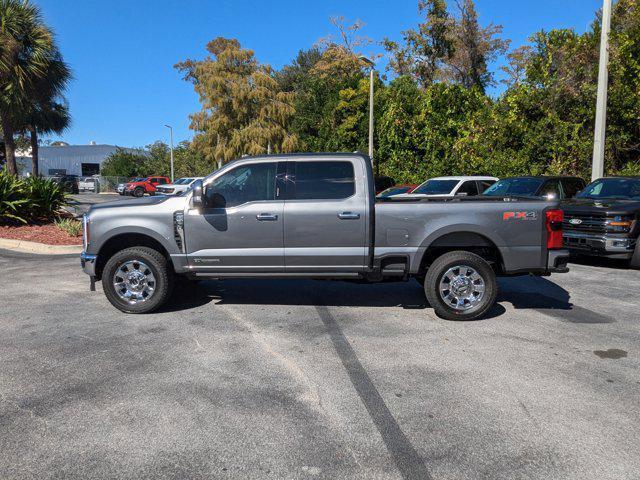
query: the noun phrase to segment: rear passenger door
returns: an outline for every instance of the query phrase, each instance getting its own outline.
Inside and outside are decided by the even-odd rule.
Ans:
[[[287,196],[284,207],[284,228],[285,272],[322,272],[359,271],[365,267],[367,237],[368,213],[368,196],[364,186],[366,177],[363,165],[350,159],[328,160],[300,160],[287,163]]]

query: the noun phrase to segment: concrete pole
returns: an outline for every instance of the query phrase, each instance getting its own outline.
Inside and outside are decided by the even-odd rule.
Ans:
[[[374,70],[373,65],[370,70],[370,75],[369,108],[369,146],[368,153],[374,167],[374,172],[377,174],[375,170],[375,163],[373,159],[374,151],[373,145],[374,141]]]
[[[604,176],[604,158],[606,131],[607,99],[608,81],[609,40],[612,0],[604,0],[602,12],[602,24],[600,44],[600,53],[597,97],[592,167],[592,181]]]

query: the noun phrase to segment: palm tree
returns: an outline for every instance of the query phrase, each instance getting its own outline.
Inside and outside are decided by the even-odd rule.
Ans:
[[[61,95],[71,77],[70,70],[58,52],[50,64],[44,76],[36,81],[29,90],[23,103],[23,109],[19,114],[19,118],[14,124],[22,131],[29,134],[32,154],[32,175],[39,176],[38,134],[61,133],[69,127],[71,121],[68,106]]]
[[[23,111],[27,97],[27,92],[32,91],[35,83],[46,75],[47,69],[58,54],[51,31],[44,25],[39,9],[27,0],[0,0],[0,121],[5,144],[7,170],[12,174],[17,175],[14,135],[16,130],[15,113]]]
[[[39,147],[38,134],[50,134],[54,133],[59,134],[63,132],[69,127],[71,120],[68,107],[66,104],[53,101],[49,101],[38,104],[35,109],[31,111],[24,125],[24,130],[29,133],[32,159],[32,176],[39,176]]]

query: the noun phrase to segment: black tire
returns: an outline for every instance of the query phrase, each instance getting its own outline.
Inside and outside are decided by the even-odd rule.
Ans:
[[[629,266],[630,268],[640,270],[640,239],[638,239],[633,255],[629,262]]]
[[[110,303],[122,312],[136,314],[152,312],[162,306],[170,297],[173,287],[173,273],[170,268],[165,257],[158,251],[148,247],[139,246],[125,249],[118,252],[108,259],[102,274],[103,289]],[[154,291],[148,299],[134,304],[130,304],[119,296],[113,283],[114,275],[121,266],[132,260],[138,260],[145,263],[151,271],[155,280]]]
[[[437,315],[441,318],[449,320],[472,320],[483,316],[495,303],[498,288],[495,273],[489,264],[481,257],[473,253],[465,251],[453,251],[438,257],[430,266],[425,279],[424,288],[427,299]],[[457,266],[463,266],[470,267],[480,276],[485,288],[477,304],[463,309],[455,308],[440,295],[440,282],[448,271]]]
[[[139,198],[144,196],[144,189],[141,187],[136,187],[133,192],[133,194],[134,196]]]

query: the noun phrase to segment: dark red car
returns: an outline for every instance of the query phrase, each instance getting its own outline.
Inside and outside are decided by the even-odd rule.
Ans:
[[[386,198],[394,195],[410,193],[419,185],[411,184],[403,184],[394,186],[393,186],[381,192],[377,196],[377,198]]]
[[[141,197],[146,193],[154,196],[157,186],[172,183],[168,177],[160,176],[151,176],[153,177],[139,178],[125,184],[124,193],[126,195],[132,195],[137,197]]]

